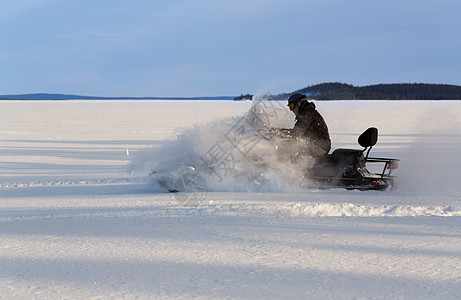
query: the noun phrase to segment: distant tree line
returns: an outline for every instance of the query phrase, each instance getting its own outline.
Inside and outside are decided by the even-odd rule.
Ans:
[[[267,95],[263,98],[271,100],[278,99],[286,99],[291,95],[297,93],[305,94],[308,99],[327,100],[417,100],[461,100],[461,86],[442,84],[405,83],[401,84],[381,84],[357,87],[349,84],[334,82],[336,83],[325,83],[309,86],[295,91],[291,93],[283,93],[275,95]]]
[[[240,96],[234,98],[234,100],[252,100],[253,96],[254,95],[250,94],[246,93],[248,94],[243,95],[245,94],[241,94]]]

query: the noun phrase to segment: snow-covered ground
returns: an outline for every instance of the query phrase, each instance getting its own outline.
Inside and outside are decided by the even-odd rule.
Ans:
[[[371,153],[376,156],[401,158],[398,172],[399,189],[392,191],[302,190],[272,181],[257,192],[236,188],[228,181],[204,194],[199,207],[186,206],[177,195],[164,192],[148,180],[149,167],[164,163],[164,157],[152,155],[167,152],[178,154],[175,145],[179,134],[182,146],[196,147],[219,137],[202,128],[216,127],[230,120],[237,122],[252,107],[250,102],[214,101],[1,101],[0,107],[0,298],[10,299],[51,298],[174,298],[307,299],[356,298],[461,299],[461,190],[458,172],[461,168],[461,102],[451,101],[402,102],[338,101],[315,103],[329,126],[334,147],[358,148],[357,136],[368,127],[374,126],[380,129],[379,141]]]

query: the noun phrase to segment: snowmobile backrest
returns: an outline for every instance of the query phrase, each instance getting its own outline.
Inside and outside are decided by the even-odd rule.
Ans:
[[[370,127],[360,135],[358,139],[358,143],[363,147],[366,148],[374,146],[377,142],[378,138],[378,129],[374,127]]]

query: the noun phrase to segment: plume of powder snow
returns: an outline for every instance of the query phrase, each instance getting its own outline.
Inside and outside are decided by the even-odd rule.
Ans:
[[[188,174],[192,171],[200,174],[209,189],[215,191],[258,191],[262,192],[277,191],[286,191],[306,184],[304,174],[306,167],[313,163],[308,159],[301,159],[288,150],[298,147],[298,141],[288,141],[275,137],[271,133],[270,128],[291,128],[294,123],[293,113],[289,112],[284,103],[256,101],[251,108],[244,116],[212,122],[212,123],[197,125],[192,128],[183,130],[178,136],[176,140],[167,142],[157,148],[138,152],[129,167],[137,171],[154,172],[156,179],[169,180],[169,185],[173,185],[181,178],[182,174]]]

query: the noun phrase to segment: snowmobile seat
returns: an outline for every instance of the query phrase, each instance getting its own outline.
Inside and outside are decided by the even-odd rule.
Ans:
[[[359,150],[349,149],[336,149],[331,154],[324,157],[316,160],[314,167],[310,170],[310,174],[311,178],[313,177],[328,178],[339,178],[344,176],[347,174],[356,174],[356,165],[359,163],[360,157],[363,157],[363,151]]]
[[[333,165],[337,168],[345,168],[349,166],[355,167],[359,162],[359,161],[363,156],[363,151],[361,150],[349,149],[335,149],[330,156],[330,160]]]

